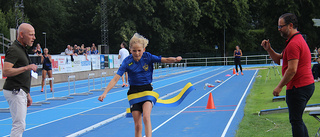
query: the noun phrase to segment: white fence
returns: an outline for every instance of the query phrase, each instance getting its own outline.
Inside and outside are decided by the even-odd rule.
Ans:
[[[104,64],[105,61],[108,66],[104,66],[107,68],[117,68],[120,66],[119,63],[119,59],[117,58],[118,54],[110,54],[106,55],[92,55],[87,57],[87,59],[83,56],[74,57],[75,61],[73,62],[69,61],[71,60],[70,56],[59,56],[61,55],[52,56],[54,60],[53,65],[53,73],[64,73],[82,71],[98,69],[104,69],[103,62]],[[203,66],[234,65],[234,56],[230,56],[228,57],[218,57],[196,58],[183,58],[181,62],[180,62],[176,64],[156,63],[155,65],[155,69],[176,67],[178,67],[173,65],[179,65],[179,63],[185,67],[188,66]],[[248,56],[242,56],[241,58],[241,62],[243,65],[256,64],[270,64],[272,60],[270,59],[269,55],[252,55]],[[0,54],[1,59],[0,66],[0,79],[1,79],[4,56],[4,54]],[[108,56],[108,60],[104,60],[104,56]],[[316,53],[312,53],[312,57],[315,57]]]
[[[199,58],[186,58],[182,60],[182,63],[186,63],[188,67],[189,66],[209,66],[226,65],[234,65],[234,57],[232,56],[228,56],[230,57],[217,57]],[[271,62],[272,61],[269,57],[269,55],[252,55],[250,56],[242,56],[241,59],[241,63],[245,65],[252,64],[267,64]]]
[[[234,65],[234,56],[229,56],[227,57],[215,57],[197,58],[183,58],[181,62],[179,63],[184,63],[188,65],[186,66],[207,66],[230,65]],[[269,55],[251,55],[249,56],[242,56],[241,59],[241,64],[245,65],[254,64],[270,64],[272,60]],[[311,54],[312,58],[314,58],[316,54],[314,53]],[[167,65],[163,63],[159,64],[163,67]]]

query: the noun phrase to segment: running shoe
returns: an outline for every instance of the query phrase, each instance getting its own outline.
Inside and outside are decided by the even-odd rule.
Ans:
[[[43,89],[41,89],[41,92],[43,92]]]
[[[125,87],[125,84],[122,84],[122,87]]]
[[[241,74],[242,75],[244,75],[242,71]]]
[[[239,74],[237,71],[236,75],[238,76]]]

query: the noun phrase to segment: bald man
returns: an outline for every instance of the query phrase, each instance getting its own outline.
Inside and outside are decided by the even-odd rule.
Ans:
[[[27,108],[32,104],[32,99],[30,95],[31,75],[31,70],[36,71],[38,67],[34,64],[32,64],[27,52],[27,46],[32,46],[36,38],[34,29],[31,25],[26,23],[22,23],[18,28],[18,38],[14,42],[9,48],[6,53],[4,62],[3,71],[3,76],[7,78],[4,84],[3,89],[3,93],[9,105],[12,118],[12,127],[10,137],[21,137],[25,129],[26,125],[25,121],[27,112]]]

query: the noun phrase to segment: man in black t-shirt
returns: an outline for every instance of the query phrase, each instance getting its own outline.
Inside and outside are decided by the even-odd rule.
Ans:
[[[14,42],[8,49],[6,53],[4,62],[3,71],[3,76],[7,78],[4,84],[3,89],[3,93],[9,105],[13,123],[11,132],[10,137],[21,137],[25,129],[26,125],[25,121],[27,112],[27,107],[32,104],[32,99],[30,95],[31,75],[31,70],[36,71],[38,67],[34,64],[32,64],[27,52],[27,46],[32,46],[34,42],[35,38],[35,30],[31,25],[26,23],[22,23],[18,28],[18,38]]]

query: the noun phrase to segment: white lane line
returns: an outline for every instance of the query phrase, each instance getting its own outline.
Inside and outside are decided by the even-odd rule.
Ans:
[[[87,79],[83,79],[85,80],[78,80],[75,82],[76,88],[75,88],[79,93],[86,92],[88,87],[89,86],[80,87],[80,88],[76,86],[79,85],[83,84],[88,83]],[[64,83],[58,83],[54,85],[56,87],[54,88],[59,88],[64,87],[68,88],[68,85],[64,85],[68,83],[66,82],[62,82]],[[66,90],[61,90],[53,93],[58,94],[56,93],[60,94],[63,94],[69,92],[67,88]],[[39,98],[43,97],[44,99],[44,94],[40,94],[36,95],[32,95],[32,98],[41,97]],[[113,76],[108,76],[106,80],[106,82],[107,82],[113,78]],[[95,78],[95,83],[99,82],[100,80],[100,78]],[[37,92],[40,92],[38,91],[33,90],[29,92],[31,93],[30,94]],[[189,71],[193,71],[198,68],[190,68]],[[101,85],[101,83],[97,84],[95,84],[95,87]],[[1,101],[0,102],[1,103],[8,102],[5,100]],[[38,102],[47,101],[45,100],[38,100],[40,101],[35,101]],[[203,68],[205,69],[201,69],[201,71],[203,70],[210,69],[208,68]],[[91,83],[94,81],[90,80],[90,84]],[[0,95],[0,97],[5,95],[1,94],[3,95]],[[220,68],[216,68],[219,69],[223,67],[218,67]],[[178,76],[173,76],[175,77],[170,77],[173,78]],[[33,88],[38,88],[36,87],[30,87]],[[41,87],[39,86],[38,86],[39,88]],[[162,79],[161,81],[163,81]],[[49,86],[48,84],[47,86]],[[73,90],[72,88],[71,90]],[[1,90],[0,92],[2,92]],[[0,108],[2,108],[1,106]],[[82,92],[79,92],[80,91]]]
[[[236,108],[228,122],[221,136],[221,137],[225,137],[226,134],[236,114],[244,98],[247,93],[247,92],[253,81],[258,71],[257,69],[256,71],[252,77],[250,82],[247,87],[240,100],[238,103],[237,107]]]
[[[121,113],[117,115],[105,120],[91,126],[76,132],[65,137],[74,137],[79,136],[85,133],[97,128],[113,121],[120,118],[125,116],[126,114],[126,112],[122,112],[124,113]],[[167,93],[166,97],[168,95]],[[161,86],[160,88],[162,88]]]
[[[97,96],[89,98],[82,100],[81,100],[74,102],[58,106],[50,108],[49,108],[42,110],[30,113],[26,114],[28,115],[31,114],[36,113],[47,110],[57,108],[71,104],[88,100],[99,97]],[[64,117],[61,118],[56,120],[50,121],[46,123],[44,123],[38,126],[29,128],[24,131],[27,131],[33,129],[37,127],[38,127],[49,124],[56,121],[71,117],[71,116],[75,116],[73,115],[75,114]],[[122,101],[128,98],[123,98],[121,99],[120,99],[116,101],[110,103],[97,107],[93,108],[95,109],[108,105],[109,105],[116,102]],[[166,86],[172,85],[179,82],[184,81],[182,80],[178,81],[177,81],[168,85],[166,85],[161,87],[155,88],[157,89],[162,88]],[[108,93],[111,94],[112,94],[120,92],[127,91],[127,89],[123,89],[125,90],[122,90],[114,92]],[[158,82],[164,81],[169,79],[173,79],[176,77],[174,77],[170,78],[157,81]],[[218,70],[223,67],[219,67],[219,68],[212,70],[208,72],[207,73]],[[85,110],[87,111],[83,111],[76,114],[80,114],[88,111],[90,110]],[[11,118],[11,117],[6,119],[0,120],[1,121],[6,120]],[[188,78],[190,79],[195,77],[198,75]],[[207,67],[206,69],[202,69],[201,71],[208,69]],[[119,116],[117,115],[113,117]],[[94,109],[89,109],[92,110]],[[205,72],[204,74],[206,74]],[[177,77],[179,76],[175,76]]]
[[[126,114],[126,112],[124,112],[122,113],[110,118],[96,124],[81,130],[67,136],[65,137],[74,137],[79,136],[96,128],[111,122],[125,116]],[[214,75],[201,80],[202,81],[199,81],[193,84],[194,85],[199,84],[199,83],[204,81],[215,76],[216,76],[229,70],[231,68],[227,69]],[[160,97],[160,99],[162,99],[169,96],[173,95],[173,94],[178,92],[182,90],[184,88],[180,88],[182,89],[179,89],[173,92],[169,93],[164,96]],[[162,87],[168,86],[174,84],[174,83],[167,85],[166,85]],[[222,67],[218,68],[214,70],[211,71],[214,71],[219,69]],[[194,78],[192,77],[188,79]],[[220,86],[222,84],[221,82]],[[198,76],[193,76],[196,77]],[[180,80],[183,81],[185,80]],[[204,74],[206,74],[205,72]],[[175,83],[177,83],[176,81]],[[162,88],[161,86],[160,88]]]
[[[95,98],[99,97],[97,96],[93,96],[95,97],[92,97],[84,99],[69,103],[53,107],[49,108],[47,108],[37,111],[29,113],[26,115],[37,113],[43,111],[57,108],[69,105],[76,103],[81,102]],[[127,89],[123,89],[123,90],[116,91],[114,92],[108,93],[108,95],[113,94],[120,92],[127,91]],[[155,83],[163,81],[170,79],[172,79],[179,76],[175,76],[175,77],[173,77],[166,79],[160,80],[156,82]],[[0,122],[6,120],[13,118],[11,117],[4,119],[0,119]],[[222,67],[212,70],[213,71],[219,70]],[[182,81],[184,80],[181,80],[174,83],[168,85],[170,85],[174,84],[178,82]],[[155,88],[157,89],[165,87],[166,86],[161,86],[163,87]],[[206,69],[202,69],[204,70],[208,69],[207,67]],[[192,78],[194,77],[189,77]],[[118,99],[121,100],[123,99]]]
[[[154,129],[151,131],[153,132],[160,128],[161,127],[175,117],[191,106],[200,100],[211,92],[216,89],[222,85],[230,79],[236,75],[233,75],[227,79],[213,89],[208,92],[202,96],[186,107],[174,115],[158,126]]]
[[[62,118],[47,122],[48,123],[45,123],[32,127],[25,130],[26,131],[39,127],[41,127],[41,126],[49,124],[60,120],[68,118],[73,116],[78,115],[85,112],[95,109],[103,107],[117,102],[123,101],[124,99],[120,100],[119,100],[112,102],[109,103],[101,106],[89,109],[88,110],[77,113],[64,117],[62,117]],[[7,136],[3,136],[5,137],[9,137],[11,135],[5,135]]]

